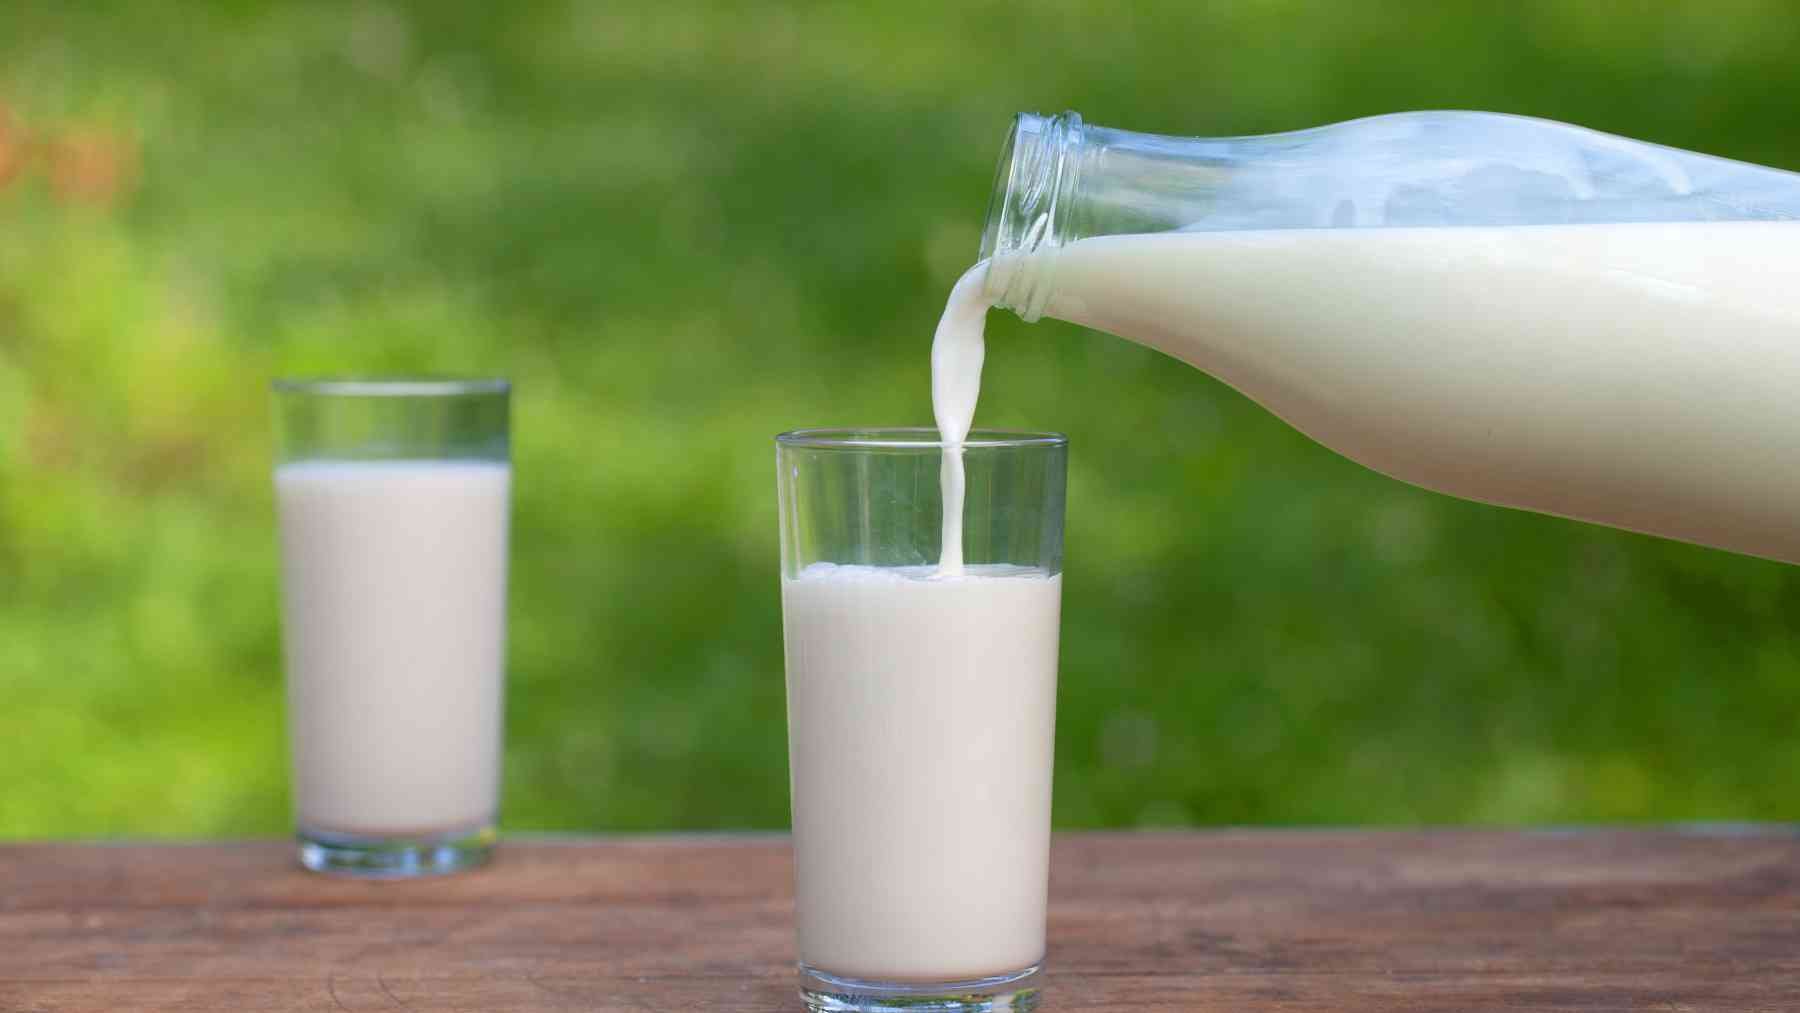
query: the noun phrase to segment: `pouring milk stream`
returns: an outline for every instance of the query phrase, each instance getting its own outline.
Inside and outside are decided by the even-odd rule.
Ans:
[[[1066,320],[1142,342],[1215,375],[1324,445],[1371,468],[1430,490],[1800,563],[1800,175],[1521,117],[1458,112],[1398,114],[1298,132],[1249,138],[1181,139],[1091,127],[1076,117],[1019,116],[1002,157],[979,262],[955,285],[932,344],[933,409],[944,442],[942,575],[961,572],[962,443],[970,429],[979,387],[985,310],[992,304]]]

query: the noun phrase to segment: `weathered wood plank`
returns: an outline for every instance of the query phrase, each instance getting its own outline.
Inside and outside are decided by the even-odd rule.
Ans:
[[[1059,836],[1053,857],[1049,1005],[1074,1010],[1800,1009],[1800,837],[1781,828],[1730,832],[1240,832]],[[361,883],[301,873],[285,843],[0,846],[0,1010],[728,1009],[748,1013],[795,1009],[789,852],[785,838],[716,836],[510,841],[494,867],[465,876],[411,883]]]

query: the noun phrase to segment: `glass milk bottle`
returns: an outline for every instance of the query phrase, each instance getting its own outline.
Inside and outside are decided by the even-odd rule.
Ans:
[[[1243,138],[1181,139],[1090,126],[1074,114],[1017,117],[1001,158],[982,243],[981,299],[1033,320],[1046,315],[1113,333],[1163,351],[1220,378],[1325,446],[1391,477],[1460,497],[1554,514],[1792,562],[1800,553],[1800,174],[1705,156],[1548,121],[1488,113],[1419,111],[1288,133]]]

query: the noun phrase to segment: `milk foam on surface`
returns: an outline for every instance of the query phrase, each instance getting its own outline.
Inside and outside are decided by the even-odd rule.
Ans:
[[[494,820],[498,803],[510,467],[486,462],[290,462],[275,469],[280,521],[288,705],[298,823],[307,830],[378,835],[478,828]]]
[[[1207,370],[1320,442],[1378,471],[1433,490],[1794,562],[1800,555],[1800,221],[1742,221],[1473,227],[1297,229],[1110,236],[1079,240],[1058,251],[1047,315],[1129,337]]]
[[[799,934],[802,962],[827,973],[870,980],[935,982],[971,979],[1021,970],[1043,959],[1061,577],[1037,569],[979,564],[949,576],[932,567],[837,566],[820,563],[782,581]]]

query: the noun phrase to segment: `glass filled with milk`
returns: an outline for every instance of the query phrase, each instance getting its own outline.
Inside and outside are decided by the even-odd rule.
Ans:
[[[495,842],[501,759],[503,665],[510,485],[509,384],[496,378],[471,380],[279,380],[273,385],[279,449],[274,474],[279,519],[289,737],[300,861],[312,871],[402,878],[455,871],[487,861]]]
[[[934,429],[798,430],[777,438],[792,808],[802,997],[816,1010],[1025,1009],[1035,1004],[1044,947],[1067,442],[1061,435],[972,430],[948,445]]]

